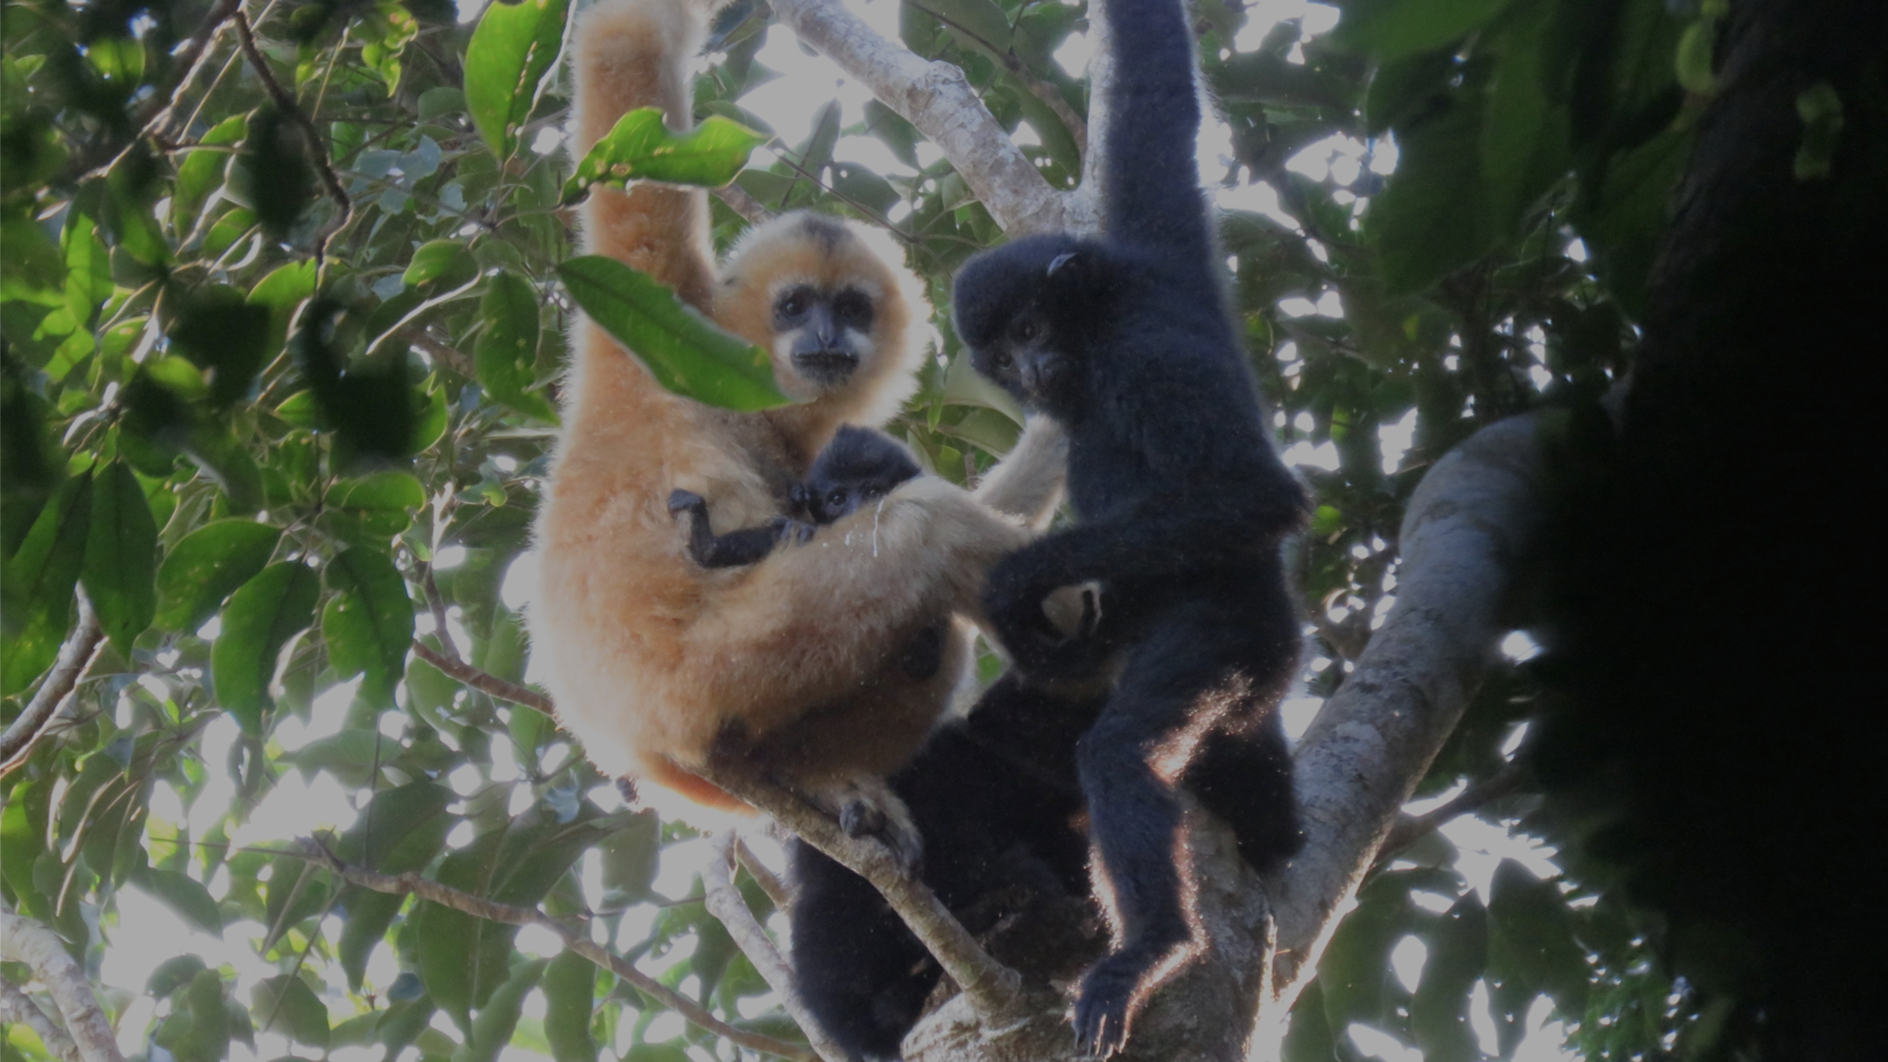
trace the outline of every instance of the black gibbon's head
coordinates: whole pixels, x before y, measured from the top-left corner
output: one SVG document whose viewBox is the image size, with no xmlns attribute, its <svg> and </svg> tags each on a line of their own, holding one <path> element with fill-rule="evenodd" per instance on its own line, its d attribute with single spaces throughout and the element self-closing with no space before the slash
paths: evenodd
<svg viewBox="0 0 1888 1062">
<path fill-rule="evenodd" d="M 900 484 L 920 474 L 920 468 L 902 445 L 880 432 L 844 424 L 817 457 L 801 489 L 804 505 L 814 522 L 826 525 L 864 506 L 876 503 Z"/>
<path fill-rule="evenodd" d="M 901 254 L 885 235 L 842 219 L 802 212 L 781 216 L 751 230 L 736 247 L 716 296 L 715 317 L 720 323 L 771 352 L 777 385 L 793 399 L 831 404 L 838 418 L 878 424 L 893 414 L 915 387 L 914 369 L 922 352 L 917 326 L 928 314 L 918 281 L 900 264 Z"/>
<path fill-rule="evenodd" d="M 1109 315 L 1107 275 L 1109 262 L 1106 249 L 1096 242 L 1058 234 L 1028 237 L 975 256 L 961 268 L 954 281 L 953 310 L 957 334 L 970 351 L 973 368 L 1014 395 L 1024 406 L 1054 415 L 1073 413 L 1079 409 L 1084 338 Z"/>
</svg>

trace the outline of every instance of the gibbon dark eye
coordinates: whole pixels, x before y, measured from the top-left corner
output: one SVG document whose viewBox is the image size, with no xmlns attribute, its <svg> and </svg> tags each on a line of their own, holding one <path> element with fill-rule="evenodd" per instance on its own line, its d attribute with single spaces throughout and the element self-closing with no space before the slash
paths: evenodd
<svg viewBox="0 0 1888 1062">
<path fill-rule="evenodd" d="M 800 316 L 807 310 L 809 299 L 807 294 L 803 291 L 795 290 L 782 295 L 776 305 L 776 313 L 782 316 L 791 318 Z"/>
<path fill-rule="evenodd" d="M 1019 324 L 1016 330 L 1018 339 L 1026 343 L 1034 342 L 1040 335 L 1041 329 L 1035 322 L 1026 321 Z"/>
<path fill-rule="evenodd" d="M 833 301 L 834 316 L 845 326 L 861 330 L 868 329 L 872 323 L 874 312 L 872 301 L 865 293 L 856 289 L 848 288 L 837 294 Z"/>
<path fill-rule="evenodd" d="M 846 494 L 844 491 L 836 490 L 829 494 L 827 501 L 829 506 L 836 510 L 843 507 L 846 501 Z"/>
<path fill-rule="evenodd" d="M 993 355 L 992 360 L 993 364 L 999 369 L 1009 369 L 1013 364 L 1013 359 L 1008 353 L 1000 351 Z"/>
</svg>

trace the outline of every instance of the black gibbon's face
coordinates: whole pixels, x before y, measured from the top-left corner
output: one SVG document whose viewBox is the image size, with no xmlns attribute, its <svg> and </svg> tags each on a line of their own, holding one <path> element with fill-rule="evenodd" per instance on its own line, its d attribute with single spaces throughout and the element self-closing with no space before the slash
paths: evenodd
<svg viewBox="0 0 1888 1062">
<path fill-rule="evenodd" d="M 872 350 L 872 331 L 876 313 L 872 296 L 858 288 L 849 286 L 833 291 L 798 283 L 779 292 L 773 304 L 773 327 L 781 342 L 787 344 L 787 352 L 797 373 L 821 387 L 833 387 L 847 380 Z"/>
<path fill-rule="evenodd" d="M 1071 408 L 1075 398 L 1076 363 L 1058 341 L 1057 331 L 1045 315 L 1035 308 L 1026 308 L 1013 317 L 992 339 L 972 350 L 972 367 L 987 378 L 1003 387 L 1027 407 L 1052 414 Z"/>
</svg>

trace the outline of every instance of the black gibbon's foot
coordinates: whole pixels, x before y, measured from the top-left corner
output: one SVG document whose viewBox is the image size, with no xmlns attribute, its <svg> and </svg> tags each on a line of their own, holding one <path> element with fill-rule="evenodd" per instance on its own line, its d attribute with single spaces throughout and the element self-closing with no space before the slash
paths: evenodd
<svg viewBox="0 0 1888 1062">
<path fill-rule="evenodd" d="M 1133 1001 L 1137 985 L 1146 971 L 1138 961 L 1123 961 L 1127 956 L 1115 955 L 1098 963 L 1084 976 L 1074 1008 L 1073 1019 L 1077 1053 L 1083 1057 L 1104 1059 L 1120 1051 L 1127 1041 Z"/>
<path fill-rule="evenodd" d="M 638 805 L 639 795 L 634 779 L 629 776 L 621 776 L 616 779 L 614 784 L 625 803 L 633 807 Z"/>
</svg>

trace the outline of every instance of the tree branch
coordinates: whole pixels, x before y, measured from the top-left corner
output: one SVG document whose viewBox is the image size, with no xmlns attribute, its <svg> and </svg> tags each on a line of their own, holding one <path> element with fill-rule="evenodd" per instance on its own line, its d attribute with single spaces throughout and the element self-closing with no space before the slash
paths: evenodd
<svg viewBox="0 0 1888 1062">
<path fill-rule="evenodd" d="M 517 705 L 533 709 L 554 718 L 554 707 L 549 697 L 532 689 L 501 679 L 467 663 L 447 656 L 417 640 L 411 644 L 414 655 L 448 676 L 472 688 Z M 442 628 L 441 637 L 446 637 Z"/>
<path fill-rule="evenodd" d="M 974 41 L 999 62 L 1033 95 L 1052 111 L 1065 126 L 1077 146 L 1078 154 L 1086 156 L 1088 139 L 1086 123 L 1065 100 L 1055 85 L 1035 75 L 1010 46 L 999 47 L 995 42 L 987 40 L 970 28 L 941 12 L 926 6 L 918 0 L 904 0 L 905 4 L 944 24 L 961 35 Z"/>
<path fill-rule="evenodd" d="M 865 84 L 881 102 L 913 124 L 944 153 L 1001 227 L 1015 233 L 1064 229 L 1083 231 L 1071 212 L 1071 194 L 1053 189 L 1026 155 L 1015 144 L 976 95 L 959 66 L 925 60 L 905 48 L 882 37 L 834 0 L 774 0 L 773 11 L 805 42 Z"/>
<path fill-rule="evenodd" d="M 0 737 L 0 774 L 8 773 L 23 762 L 46 727 L 66 706 L 77 686 L 102 650 L 104 642 L 102 629 L 89 601 L 82 591 L 77 594 L 78 614 L 75 626 L 62 646 L 54 664 L 30 702 Z"/>
<path fill-rule="evenodd" d="M 787 910 L 792 904 L 792 897 L 786 885 L 767 867 L 757 858 L 748 846 L 737 838 L 734 848 L 735 855 L 741 867 L 750 874 L 779 910 Z"/>
<path fill-rule="evenodd" d="M 704 774 L 712 783 L 767 814 L 801 838 L 871 883 L 958 985 L 987 1027 L 1002 1027 L 1026 1020 L 1030 1015 L 1020 1001 L 1020 976 L 990 956 L 920 880 L 905 876 L 885 845 L 848 837 L 830 817 L 795 794 L 754 771 L 723 768 Z"/>
<path fill-rule="evenodd" d="M 248 18 L 239 8 L 233 15 L 241 50 L 256 71 L 259 79 L 278 110 L 295 124 L 304 139 L 308 153 L 315 165 L 324 188 L 340 209 L 340 215 L 316 240 L 316 258 L 321 259 L 329 235 L 345 226 L 352 211 L 351 199 L 339 180 L 318 130 L 294 98 L 278 81 L 257 47 Z"/>
<path fill-rule="evenodd" d="M 412 895 L 487 921 L 513 925 L 537 925 L 555 932 L 571 950 L 612 973 L 658 1003 L 678 1013 L 694 1025 L 743 1047 L 802 1062 L 814 1062 L 815 1055 L 806 1048 L 728 1025 L 692 1001 L 635 968 L 632 963 L 595 943 L 585 930 L 574 928 L 532 907 L 513 905 L 478 897 L 425 878 L 414 871 L 390 876 L 346 863 L 315 839 L 301 840 L 302 857 L 323 866 L 343 880 L 368 890 L 395 895 Z"/>
<path fill-rule="evenodd" d="M 774 216 L 773 212 L 736 184 L 730 184 L 713 190 L 713 194 L 731 209 L 752 224 L 757 225 L 769 220 Z"/>
<path fill-rule="evenodd" d="M 1518 561 L 1529 547 L 1540 522 L 1539 449 L 1532 415 L 1492 424 L 1458 446 L 1428 473 L 1409 503 L 1400 535 L 1403 557 L 1396 602 L 1347 681 L 1320 711 L 1296 755 L 1296 784 L 1310 843 L 1271 890 L 1280 930 L 1275 976 L 1278 1013 L 1284 1013 L 1315 969 L 1317 959 L 1418 780 L 1465 709 L 1502 630 L 1498 615 Z"/>
<path fill-rule="evenodd" d="M 124 1062 L 109 1022 L 95 995 L 83 967 L 71 955 L 60 937 L 45 926 L 7 910 L 0 910 L 0 957 L 28 964 L 51 996 L 82 1062 Z"/>
<path fill-rule="evenodd" d="M 712 856 L 703 870 L 706 907 L 726 928 L 730 936 L 781 1000 L 784 1008 L 805 1033 L 817 1054 L 826 1062 L 847 1062 L 848 1055 L 845 1049 L 830 1038 L 811 1013 L 798 991 L 791 972 L 733 883 L 731 870 L 738 841 L 731 830 L 714 839 Z"/>
<path fill-rule="evenodd" d="M 75 1042 L 23 992 L 10 981 L 0 978 L 0 1015 L 6 1022 L 21 1024 L 31 1028 L 52 1055 L 64 1062 L 84 1062 Z"/>
<path fill-rule="evenodd" d="M 1517 790 L 1526 775 L 1517 762 L 1509 762 L 1493 774 L 1468 787 L 1453 800 L 1420 816 L 1405 817 L 1398 820 L 1378 851 L 1375 862 L 1382 862 L 1444 824 L 1463 815 L 1472 813 Z"/>
</svg>

